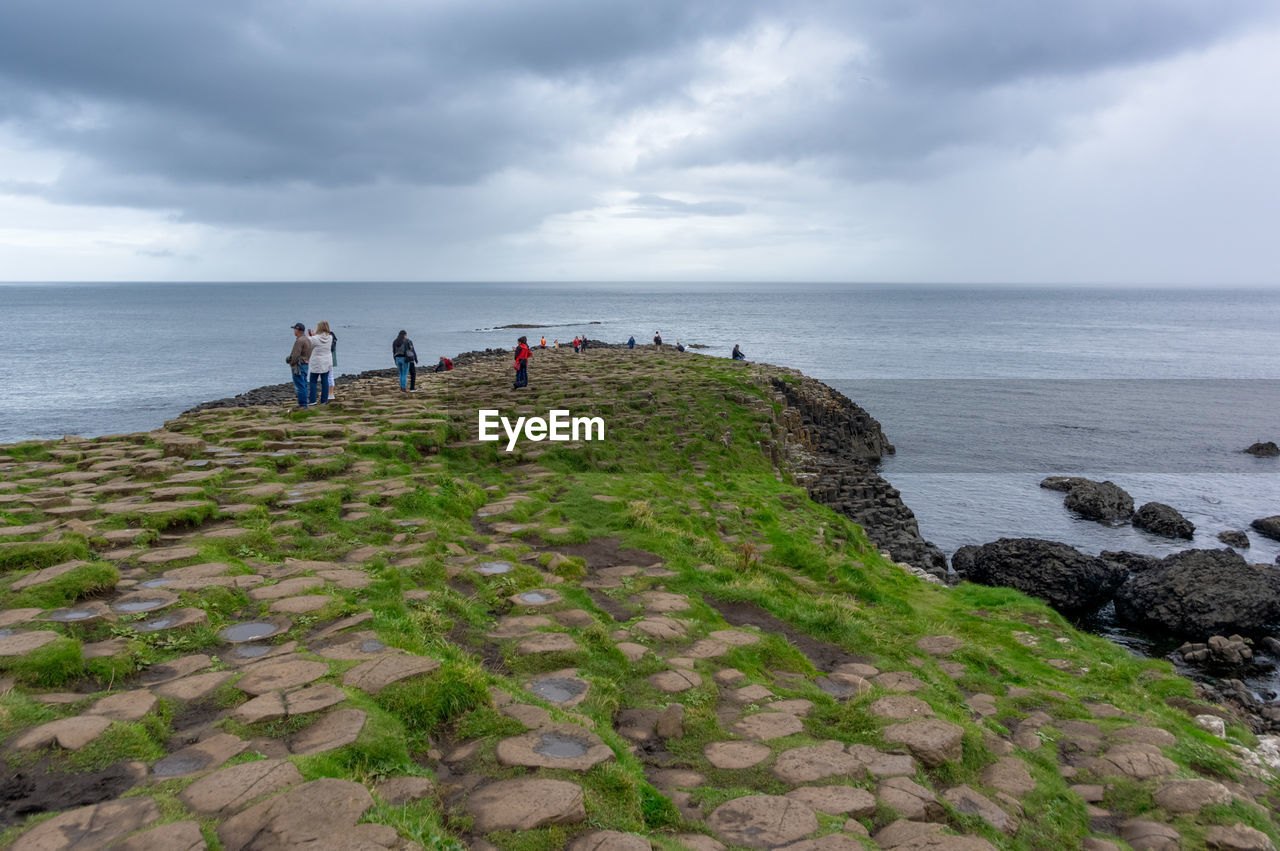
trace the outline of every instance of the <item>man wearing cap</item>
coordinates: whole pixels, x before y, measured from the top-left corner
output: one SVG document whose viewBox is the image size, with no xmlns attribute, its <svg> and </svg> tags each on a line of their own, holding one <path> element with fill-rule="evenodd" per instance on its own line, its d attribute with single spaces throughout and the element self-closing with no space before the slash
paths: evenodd
<svg viewBox="0 0 1280 851">
<path fill-rule="evenodd" d="M 313 344 L 306 332 L 306 326 L 299 321 L 292 326 L 295 336 L 295 340 L 291 352 L 286 358 L 286 363 L 291 366 L 296 394 L 299 408 L 308 408 L 308 377 L 310 357 L 313 349 Z"/>
</svg>

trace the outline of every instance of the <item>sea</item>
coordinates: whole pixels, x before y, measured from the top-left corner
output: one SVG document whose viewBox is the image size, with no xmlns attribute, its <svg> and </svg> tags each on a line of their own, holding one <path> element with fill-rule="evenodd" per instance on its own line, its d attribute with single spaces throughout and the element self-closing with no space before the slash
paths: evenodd
<svg viewBox="0 0 1280 851">
<path fill-rule="evenodd" d="M 338 335 L 339 374 L 392 366 L 391 341 L 400 328 L 408 331 L 423 362 L 477 348 L 512 347 L 518 334 L 568 341 L 577 333 L 605 341 L 681 341 L 707 356 L 726 357 L 736 343 L 750 359 L 793 367 L 832 385 L 876 416 L 898 451 L 882 463 L 882 472 L 917 515 L 922 533 L 950 555 L 959 546 L 1021 535 L 1059 540 L 1091 553 L 1121 549 L 1161 556 L 1189 546 L 1219 547 L 1218 532 L 1247 529 L 1254 518 L 1280 514 L 1280 459 L 1255 458 L 1239 451 L 1256 441 L 1280 440 L 1280 290 L 743 283 L 334 283 L 0 283 L 0 442 L 150 430 L 200 402 L 287 380 L 292 323 L 328 320 Z M 1159 501 L 1177 508 L 1197 526 L 1194 542 L 1170 542 L 1128 526 L 1113 528 L 1078 519 L 1062 508 L 1062 494 L 1038 488 L 1043 477 L 1064 474 L 1113 480 L 1142 502 Z M 1273 564 L 1280 544 L 1251 533 L 1250 562 Z M 513 323 L 548 326 L 525 331 L 499 328 Z"/>
</svg>

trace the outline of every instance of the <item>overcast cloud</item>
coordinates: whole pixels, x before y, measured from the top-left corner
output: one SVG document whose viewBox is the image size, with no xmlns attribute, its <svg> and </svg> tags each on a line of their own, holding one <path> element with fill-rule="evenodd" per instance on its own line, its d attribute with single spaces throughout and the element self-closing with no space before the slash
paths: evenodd
<svg viewBox="0 0 1280 851">
<path fill-rule="evenodd" d="M 0 9 L 0 277 L 8 280 L 521 279 L 807 280 L 1275 284 L 1280 263 L 1280 159 L 1280 7 L 1272 0 L 1074 0 L 1057 4 L 1014 0 L 864 0 L 860 2 L 689 0 L 494 2 L 167 0 L 8 0 Z"/>
</svg>

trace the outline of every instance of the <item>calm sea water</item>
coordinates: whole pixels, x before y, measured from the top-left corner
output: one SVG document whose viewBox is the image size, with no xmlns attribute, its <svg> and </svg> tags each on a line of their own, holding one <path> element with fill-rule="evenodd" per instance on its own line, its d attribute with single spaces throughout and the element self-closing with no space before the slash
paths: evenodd
<svg viewBox="0 0 1280 851">
<path fill-rule="evenodd" d="M 476 348 L 509 347 L 520 332 L 483 330 L 510 323 L 544 324 L 548 341 L 585 332 L 598 339 L 647 341 L 659 329 L 665 340 L 708 345 L 707 354 L 726 356 L 736 342 L 753 359 L 791 366 L 832 383 L 879 418 L 899 450 L 883 470 L 918 515 L 923 533 L 947 550 L 1012 534 L 1049 537 L 1092 551 L 1124 548 L 1160 554 L 1181 547 L 1130 528 L 1111 529 L 1073 519 L 1062 508 L 1060 495 L 1036 487 L 1046 474 L 1071 473 L 1115 480 L 1142 502 L 1155 499 L 1177 507 L 1200 527 L 1195 546 L 1216 546 L 1213 534 L 1280 511 L 1280 462 L 1239 455 L 1250 442 L 1280 437 L 1280 291 L 1043 289 L 839 285 L 475 284 L 272 284 L 0 284 L 0 442 L 150 429 L 199 402 L 286 380 L 292 322 L 330 321 L 339 335 L 339 373 L 391 366 L 390 341 L 400 327 L 409 331 L 423 360 Z M 1255 536 L 1251 560 L 1271 562 L 1280 548 Z"/>
</svg>

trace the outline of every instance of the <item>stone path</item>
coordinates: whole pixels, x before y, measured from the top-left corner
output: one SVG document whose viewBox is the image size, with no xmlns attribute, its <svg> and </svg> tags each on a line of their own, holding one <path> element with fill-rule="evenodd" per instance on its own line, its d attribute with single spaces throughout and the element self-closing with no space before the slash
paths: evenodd
<svg viewBox="0 0 1280 851">
<path fill-rule="evenodd" d="M 770 548 L 756 519 L 775 507 L 742 505 L 706 481 L 713 462 L 696 456 L 703 437 L 681 421 L 670 422 L 669 444 L 692 456 L 667 474 L 690 494 L 677 514 L 715 525 L 717 554 L 679 563 L 582 533 L 581 516 L 611 517 L 617 530 L 659 522 L 637 494 L 574 492 L 572 476 L 534 443 L 509 458 L 472 439 L 477 405 L 532 414 L 543 402 L 506 390 L 505 361 L 480 361 L 450 374 L 425 376 L 423 393 L 408 395 L 377 379 L 344 386 L 336 403 L 303 416 L 272 408 L 199 412 L 154 433 L 49 443 L 36 452 L 0 449 L 0 739 L 13 765 L 41 763 L 44 779 L 13 787 L 23 810 L 0 809 L 12 848 L 204 848 L 214 837 L 225 848 L 417 848 L 454 837 L 474 848 L 504 847 L 533 830 L 547 848 L 616 849 L 663 847 L 793 849 L 1034 847 L 1045 800 L 1057 800 L 1089 824 L 1080 848 L 1273 848 L 1276 783 L 1264 761 L 1181 740 L 1161 726 L 1168 714 L 1080 699 L 1039 683 L 999 684 L 987 673 L 992 657 L 969 638 L 939 633 L 886 639 L 876 649 L 832 644 L 813 623 L 776 630 L 721 616 L 732 595 L 710 600 L 706 587 L 748 594 L 771 581 L 758 565 Z M 758 435 L 716 435 L 716 446 L 764 436 L 765 455 L 783 457 L 788 406 L 770 383 L 783 372 L 745 364 L 720 367 L 764 390 L 754 396 L 701 372 L 670 382 L 670 354 L 538 352 L 533 380 L 543 399 L 576 410 L 606 403 L 613 430 L 650 425 L 653 405 L 674 409 L 715 393 L 758 417 Z M 789 592 L 855 623 L 865 605 L 793 570 Z M 1009 647 L 1069 655 L 1040 623 L 1009 632 Z M 138 765 L 127 781 L 69 782 L 110 766 Z M 1045 664 L 1046 677 L 1084 677 L 1075 666 Z M 485 475 L 455 476 L 481 457 Z M 24 827 L 25 815 L 58 813 Z"/>
</svg>

